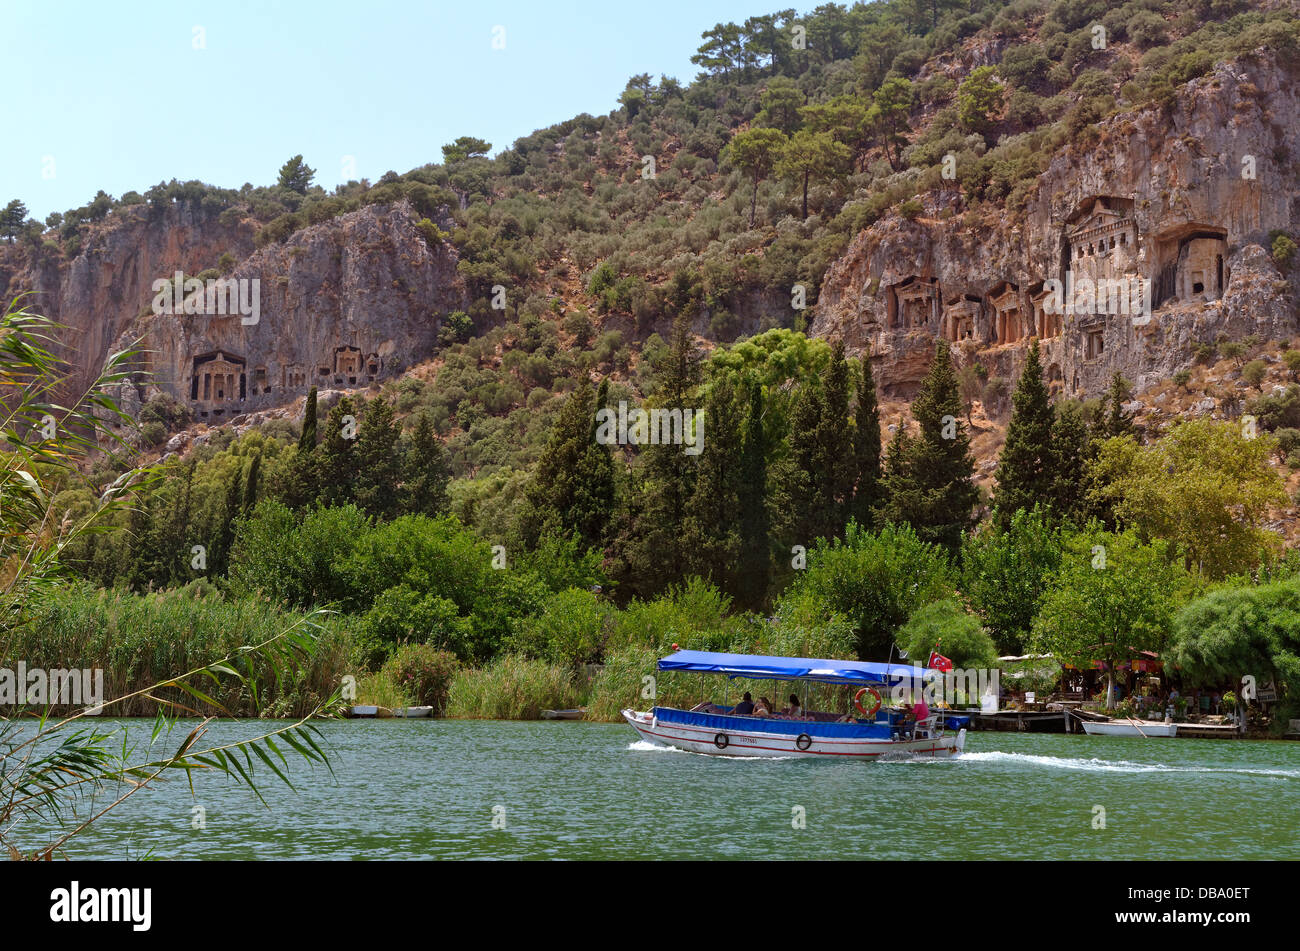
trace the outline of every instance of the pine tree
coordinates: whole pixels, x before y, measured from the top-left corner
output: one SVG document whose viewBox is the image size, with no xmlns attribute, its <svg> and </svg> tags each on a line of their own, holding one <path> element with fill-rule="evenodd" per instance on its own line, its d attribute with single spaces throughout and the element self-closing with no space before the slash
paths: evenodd
<svg viewBox="0 0 1300 951">
<path fill-rule="evenodd" d="M 874 523 L 874 513 L 881 503 L 881 445 L 879 411 L 869 352 L 863 354 L 856 383 L 857 392 L 853 438 L 853 465 L 855 481 L 851 514 L 860 525 L 867 527 Z"/>
<path fill-rule="evenodd" d="M 586 547 L 600 547 L 605 540 L 613 517 L 614 497 L 613 465 L 608 448 L 596 441 L 596 405 L 590 385 L 582 384 L 570 395 L 553 427 L 550 439 L 537 464 L 527 492 L 520 522 L 520 534 L 526 546 L 535 548 L 545 536 L 577 537 Z M 607 398 L 607 387 L 602 387 L 603 398 Z"/>
<path fill-rule="evenodd" d="M 304 195 L 314 179 L 315 171 L 306 164 L 301 153 L 291 158 L 281 167 L 278 177 L 278 186 Z"/>
<path fill-rule="evenodd" d="M 358 507 L 367 513 L 381 519 L 390 519 L 396 515 L 398 484 L 401 474 L 401 460 L 398 452 L 399 430 L 389 403 L 381 397 L 373 400 L 367 405 L 365 415 L 360 424 L 356 446 L 357 469 L 355 495 Z"/>
<path fill-rule="evenodd" d="M 411 441 L 403 460 L 403 477 L 401 510 L 402 514 L 420 514 L 433 518 L 445 513 L 448 507 L 447 488 L 451 474 L 446 452 L 427 416 L 421 415 L 418 419 Z"/>
<path fill-rule="evenodd" d="M 1030 346 L 1025 365 L 1013 396 L 1013 413 L 1007 431 L 1006 441 L 1000 455 L 996 474 L 997 484 L 994 500 L 998 523 L 1003 528 L 1007 527 L 1014 512 L 1021 509 L 1030 510 L 1036 504 L 1049 504 L 1052 495 L 1054 476 L 1052 433 L 1055 416 L 1043 381 L 1038 343 L 1035 339 Z"/>
<path fill-rule="evenodd" d="M 934 359 L 911 410 L 920 430 L 919 438 L 909 441 L 897 464 L 891 459 L 891 469 L 886 478 L 888 498 L 884 508 L 888 522 L 908 522 L 922 539 L 955 550 L 959 545 L 963 531 L 970 526 L 974 506 L 978 501 L 978 490 L 973 482 L 974 462 L 969 450 L 969 434 L 961 422 L 962 405 L 947 342 L 940 340 L 937 345 Z"/>
<path fill-rule="evenodd" d="M 873 523 L 881 523 L 897 518 L 897 514 L 919 508 L 921 503 L 915 497 L 918 487 L 910 480 L 908 459 L 912 442 L 903 419 L 899 418 L 884 458 L 882 476 L 879 488 L 881 499 L 880 507 L 873 511 Z"/>
<path fill-rule="evenodd" d="M 740 517 L 739 532 L 740 549 L 737 564 L 737 600 L 741 608 L 760 611 L 766 602 L 771 568 L 771 546 L 767 491 L 767 463 L 769 447 L 764 425 L 764 396 L 761 382 L 755 378 L 748 381 L 749 407 L 744 423 L 738 495 Z"/>
</svg>

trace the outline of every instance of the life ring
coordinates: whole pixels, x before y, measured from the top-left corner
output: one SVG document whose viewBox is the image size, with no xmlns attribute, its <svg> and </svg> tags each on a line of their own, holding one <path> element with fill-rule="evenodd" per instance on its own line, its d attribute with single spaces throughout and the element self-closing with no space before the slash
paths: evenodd
<svg viewBox="0 0 1300 951">
<path fill-rule="evenodd" d="M 805 751 L 809 749 L 812 744 L 812 738 L 807 734 L 800 734 L 796 740 L 796 746 L 801 751 Z"/>
<path fill-rule="evenodd" d="M 854 695 L 854 704 L 858 711 L 865 717 L 874 717 L 880 708 L 882 703 L 882 699 L 880 695 L 874 688 L 868 687 L 863 687 Z M 869 710 L 864 708 L 861 701 L 864 694 L 870 693 L 874 699 L 874 706 Z"/>
<path fill-rule="evenodd" d="M 725 733 L 720 733 L 714 736 L 714 743 L 717 748 L 722 749 L 726 748 L 730 741 Z"/>
</svg>

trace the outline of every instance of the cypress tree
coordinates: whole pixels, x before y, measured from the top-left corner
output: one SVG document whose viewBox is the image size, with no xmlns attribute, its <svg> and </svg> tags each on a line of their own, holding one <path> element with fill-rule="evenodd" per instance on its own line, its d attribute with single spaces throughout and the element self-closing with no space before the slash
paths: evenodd
<svg viewBox="0 0 1300 951">
<path fill-rule="evenodd" d="M 605 377 L 599 386 L 591 413 L 588 438 L 583 456 L 577 494 L 571 518 L 573 528 L 589 548 L 600 547 L 609 539 L 613 524 L 617 490 L 614 461 L 610 447 L 599 442 L 596 437 L 597 423 L 596 415 L 602 409 L 608 408 L 609 394 L 609 380 Z"/>
<path fill-rule="evenodd" d="M 241 465 L 234 472 L 228 484 L 224 506 L 215 538 L 214 550 L 209 559 L 209 569 L 213 574 L 224 575 L 228 567 L 230 551 L 233 545 L 235 531 L 234 526 L 235 519 L 239 517 L 244 496 L 243 483 L 243 470 Z"/>
<path fill-rule="evenodd" d="M 309 390 L 304 409 L 304 421 L 296 453 L 291 461 L 283 493 L 283 502 L 293 509 L 307 508 L 317 501 L 321 493 L 321 487 L 319 479 L 321 461 L 315 452 L 317 445 L 317 390 L 314 386 Z"/>
<path fill-rule="evenodd" d="M 1107 391 L 1106 400 L 1109 405 L 1109 412 L 1103 423 L 1103 436 L 1112 437 L 1136 434 L 1131 415 L 1124 411 L 1123 404 L 1129 394 L 1130 384 L 1117 370 L 1113 375 L 1111 384 Z"/>
<path fill-rule="evenodd" d="M 997 484 L 994 500 L 998 524 L 1006 529 L 1014 512 L 1021 509 L 1030 510 L 1036 504 L 1050 504 L 1055 476 L 1052 454 L 1052 431 L 1055 417 L 1042 376 L 1038 343 L 1036 339 L 1031 343 L 1025 365 L 1013 396 L 1013 411 L 996 473 Z"/>
<path fill-rule="evenodd" d="M 401 510 L 403 514 L 419 514 L 434 517 L 445 513 L 448 507 L 447 488 L 451 473 L 445 449 L 437 437 L 427 415 L 420 415 L 410 442 L 403 459 L 403 474 Z"/>
<path fill-rule="evenodd" d="M 728 377 L 724 376 L 713 382 L 705 406 L 709 438 L 697 462 L 697 477 L 682 528 L 690 570 L 710 580 L 730 594 L 737 594 L 738 560 L 741 548 L 740 524 L 742 514 L 740 497 L 743 453 L 742 430 L 743 412 L 736 387 Z"/>
<path fill-rule="evenodd" d="M 817 538 L 830 538 L 834 533 L 827 530 L 834 500 L 828 497 L 829 488 L 827 475 L 832 465 L 832 460 L 821 437 L 821 429 L 827 413 L 826 402 L 820 386 L 814 381 L 808 381 L 798 389 L 790 416 L 790 463 L 786 493 L 791 509 L 791 523 L 794 543 L 811 547 Z"/>
<path fill-rule="evenodd" d="M 1057 518 L 1070 521 L 1079 526 L 1084 525 L 1093 510 L 1088 498 L 1088 465 L 1092 457 L 1092 441 L 1087 424 L 1077 404 L 1062 402 L 1057 408 L 1050 437 L 1051 451 L 1050 459 L 1051 465 L 1050 509 Z"/>
<path fill-rule="evenodd" d="M 399 430 L 395 422 L 391 405 L 381 397 L 369 402 L 359 428 L 355 454 L 357 466 L 355 495 L 358 506 L 367 513 L 381 519 L 390 519 L 396 514 L 398 485 L 401 474 L 401 460 L 398 452 Z"/>
<path fill-rule="evenodd" d="M 978 500 L 978 491 L 973 482 L 974 461 L 970 454 L 968 432 L 961 422 L 963 410 L 947 342 L 940 340 L 930 369 L 911 410 L 920 428 L 919 438 L 907 441 L 897 465 L 891 459 L 891 471 L 886 477 L 888 497 L 885 508 L 888 522 L 908 522 L 923 540 L 942 545 L 951 551 L 958 547 L 963 532 L 971 523 L 973 509 Z"/>
<path fill-rule="evenodd" d="M 299 450 L 304 453 L 311 452 L 316 447 L 317 431 L 317 389 L 314 385 L 309 391 L 304 408 L 304 421 L 299 441 Z"/>
<path fill-rule="evenodd" d="M 641 593 L 652 593 L 684 580 L 688 565 L 680 529 L 693 491 L 697 456 L 686 455 L 683 445 L 646 445 L 642 450 L 642 505 L 637 515 L 628 557 L 634 574 L 650 583 Z M 668 353 L 656 368 L 651 405 L 670 409 L 695 410 L 699 372 L 699 354 L 694 344 L 687 319 L 679 317 L 674 326 L 673 339 Z M 711 438 L 705 426 L 706 446 Z"/>
<path fill-rule="evenodd" d="M 825 500 L 822 530 L 826 537 L 841 536 L 851 512 L 853 492 L 856 477 L 849 409 L 851 382 L 851 373 L 842 341 L 837 341 L 834 346 L 825 389 L 825 402 L 818 435 L 822 454 L 829 462 L 823 478 Z"/>
<path fill-rule="evenodd" d="M 738 503 L 740 515 L 739 534 L 740 549 L 737 567 L 737 600 L 742 608 L 759 611 L 766 602 L 771 568 L 771 546 L 767 491 L 767 476 L 768 442 L 764 426 L 765 409 L 762 383 L 755 377 L 748 381 L 749 409 L 744 422 L 738 493 Z"/>
<path fill-rule="evenodd" d="M 245 485 L 241 514 L 246 516 L 255 507 L 260 486 L 261 452 L 253 456 Z"/>
<path fill-rule="evenodd" d="M 343 417 L 352 417 L 351 423 L 355 428 L 355 409 L 349 397 L 345 397 L 329 412 L 321 444 L 311 453 L 312 461 L 311 470 L 317 491 L 316 500 L 326 506 L 344 505 L 354 501 L 357 475 L 356 452 L 357 433 L 346 434 L 349 428 Z"/>
<path fill-rule="evenodd" d="M 878 403 L 869 352 L 863 354 L 856 382 L 855 424 L 853 434 L 853 465 L 855 481 L 851 514 L 860 525 L 867 527 L 874 523 L 874 511 L 881 503 L 881 445 Z"/>
</svg>

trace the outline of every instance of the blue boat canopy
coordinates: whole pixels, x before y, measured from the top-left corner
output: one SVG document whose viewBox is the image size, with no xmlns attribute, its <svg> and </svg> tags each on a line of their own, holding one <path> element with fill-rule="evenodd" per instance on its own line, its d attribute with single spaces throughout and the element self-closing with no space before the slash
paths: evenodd
<svg viewBox="0 0 1300 951">
<path fill-rule="evenodd" d="M 863 661 L 780 657 L 682 650 L 659 660 L 658 669 L 662 671 L 679 671 L 721 674 L 731 678 L 743 677 L 752 679 L 805 680 L 817 682 L 868 685 L 876 684 L 889 685 L 905 680 L 924 680 L 936 673 L 928 669 L 910 665 Z"/>
</svg>

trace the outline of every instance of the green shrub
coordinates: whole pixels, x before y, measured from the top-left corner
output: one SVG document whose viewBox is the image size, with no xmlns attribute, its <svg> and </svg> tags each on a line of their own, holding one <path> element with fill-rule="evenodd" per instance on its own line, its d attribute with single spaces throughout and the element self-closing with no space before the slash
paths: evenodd
<svg viewBox="0 0 1300 951">
<path fill-rule="evenodd" d="M 432 593 L 422 595 L 404 583 L 382 592 L 360 621 L 359 641 L 367 651 L 366 659 L 371 665 L 387 656 L 401 644 L 426 645 L 432 649 L 449 651 L 460 657 L 469 657 L 469 645 L 472 639 L 472 629 L 469 620 L 460 616 L 459 607 L 450 600 Z"/>
<path fill-rule="evenodd" d="M 1265 378 L 1267 373 L 1267 366 L 1263 360 L 1256 359 L 1248 362 L 1242 369 L 1242 379 L 1252 386 L 1259 386 Z"/>
<path fill-rule="evenodd" d="M 451 683 L 459 667 L 459 663 L 455 655 L 447 651 L 440 650 L 429 644 L 410 644 L 400 647 L 383 667 L 383 671 L 405 696 L 410 697 L 414 704 L 432 706 L 434 716 L 441 716 L 446 708 Z"/>
<path fill-rule="evenodd" d="M 914 610 L 897 634 L 898 644 L 907 651 L 909 663 L 927 666 L 931 652 L 936 650 L 951 660 L 955 667 L 966 669 L 989 668 L 995 664 L 998 654 L 993 640 L 983 629 L 978 618 L 968 613 L 959 601 L 949 598 L 923 605 Z"/>
<path fill-rule="evenodd" d="M 1272 432 L 1280 428 L 1300 428 L 1300 385 L 1292 383 L 1283 392 L 1275 394 L 1264 394 L 1251 401 L 1247 407 L 1247 413 L 1255 416 L 1263 429 Z"/>
<path fill-rule="evenodd" d="M 1277 233 L 1273 238 L 1271 244 L 1272 257 L 1277 264 L 1282 267 L 1289 266 L 1294 257 L 1297 250 L 1297 245 L 1286 233 Z"/>
<path fill-rule="evenodd" d="M 571 588 L 552 595 L 541 613 L 520 621 L 516 632 L 510 640 L 513 649 L 532 657 L 546 660 L 557 665 L 574 668 L 599 660 L 612 620 L 613 608 L 587 589 Z"/>
</svg>

